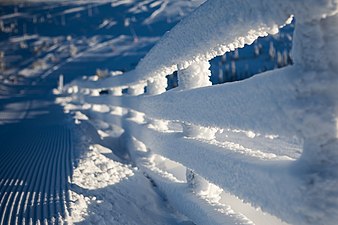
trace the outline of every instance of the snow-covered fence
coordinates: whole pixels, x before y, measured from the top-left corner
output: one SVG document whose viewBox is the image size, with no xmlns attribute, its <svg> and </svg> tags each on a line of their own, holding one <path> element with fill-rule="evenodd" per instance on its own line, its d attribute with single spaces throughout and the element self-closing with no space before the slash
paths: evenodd
<svg viewBox="0 0 338 225">
<path fill-rule="evenodd" d="M 302 0 L 298 1 L 284 0 L 273 1 L 267 0 L 209 0 L 165 35 L 138 65 L 134 71 L 96 81 L 78 82 L 81 92 L 81 100 L 92 105 L 103 104 L 114 110 L 100 118 L 122 127 L 127 138 L 130 153 L 138 165 L 146 171 L 159 185 L 171 202 L 196 221 L 203 224 L 245 223 L 248 219 L 255 223 L 275 224 L 284 222 L 294 224 L 334 224 L 338 219 L 338 142 L 337 137 L 338 91 L 337 87 L 338 29 L 338 0 Z M 278 32 L 278 28 L 291 21 L 293 15 L 296 19 L 293 49 L 294 66 L 269 72 L 241 82 L 211 86 L 209 79 L 210 74 L 208 61 L 216 56 L 251 43 L 259 37 Z M 178 87 L 167 92 L 167 76 L 178 70 Z M 194 194 L 207 201 L 196 206 L 196 201 L 190 198 L 183 186 L 189 186 Z M 226 204 L 242 214 L 241 219 L 231 214 L 232 210 L 223 210 Z M 99 90 L 109 89 L 111 94 L 98 96 Z M 215 211 L 206 211 L 203 204 L 211 205 Z M 269 215 L 254 211 L 255 207 L 259 208 Z M 122 89 L 128 89 L 127 94 L 123 94 Z"/>
</svg>

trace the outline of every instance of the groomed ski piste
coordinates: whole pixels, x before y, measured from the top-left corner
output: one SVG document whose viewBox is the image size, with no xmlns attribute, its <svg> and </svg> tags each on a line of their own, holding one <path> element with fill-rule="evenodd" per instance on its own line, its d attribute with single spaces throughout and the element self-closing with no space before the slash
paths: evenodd
<svg viewBox="0 0 338 225">
<path fill-rule="evenodd" d="M 6 6 L 15 13 L 1 16 L 3 30 L 8 32 L 10 39 L 2 38 L 3 60 L 8 66 L 1 75 L 0 110 L 1 169 L 0 174 L 0 224 L 262 224 L 333 225 L 338 221 L 337 126 L 338 101 L 337 96 L 338 4 L 337 0 L 286 1 L 250 0 L 209 0 L 205 1 L 161 0 L 137 1 L 123 0 L 67 3 L 13 6 Z M 292 49 L 292 65 L 288 65 L 288 48 L 283 37 L 289 37 L 289 26 L 295 26 Z M 20 33 L 20 27 L 34 27 L 36 34 L 11 37 L 10 32 Z M 83 27 L 95 25 L 96 29 L 77 29 L 81 21 L 92 21 Z M 53 23 L 56 28 L 50 35 L 45 29 L 46 23 Z M 243 71 L 248 75 L 267 70 L 276 69 L 245 79 Z M 224 81 L 242 80 L 236 82 L 217 84 L 215 76 Z M 27 49 L 37 52 L 32 59 Z M 48 9 L 46 14 L 41 14 L 40 7 Z M 22 54 L 19 60 L 14 54 Z M 67 30 L 72 27 L 70 35 Z"/>
</svg>

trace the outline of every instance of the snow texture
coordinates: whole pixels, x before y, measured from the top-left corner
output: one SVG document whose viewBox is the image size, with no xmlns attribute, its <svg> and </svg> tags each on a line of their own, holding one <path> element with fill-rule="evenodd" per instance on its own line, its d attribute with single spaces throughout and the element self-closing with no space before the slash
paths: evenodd
<svg viewBox="0 0 338 225">
<path fill-rule="evenodd" d="M 72 183 L 74 187 L 71 191 L 71 207 L 72 216 L 67 222 L 79 224 L 124 224 L 128 225 L 145 224 L 180 224 L 179 219 L 184 224 L 184 217 L 179 218 L 172 209 L 159 201 L 157 194 L 153 189 L 149 180 L 136 168 L 111 159 L 112 156 L 117 159 L 119 158 L 113 154 L 111 150 L 95 143 L 81 158 L 74 172 Z M 166 215 L 161 211 L 167 211 Z"/>
</svg>

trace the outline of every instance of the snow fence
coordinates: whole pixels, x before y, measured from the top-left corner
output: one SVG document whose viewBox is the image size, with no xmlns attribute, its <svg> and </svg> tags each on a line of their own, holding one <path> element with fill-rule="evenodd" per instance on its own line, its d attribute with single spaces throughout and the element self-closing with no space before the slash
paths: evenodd
<svg viewBox="0 0 338 225">
<path fill-rule="evenodd" d="M 99 105 L 104 105 L 109 109 L 92 115 L 123 130 L 122 137 L 126 140 L 132 158 L 157 184 L 172 204 L 198 224 L 335 224 L 338 219 L 338 141 L 337 136 L 338 88 L 338 28 L 338 0 L 276 0 L 209 0 L 165 35 L 137 66 L 133 71 L 99 80 L 89 79 L 75 82 L 66 88 L 77 100 L 93 109 Z M 251 43 L 259 37 L 278 32 L 279 28 L 290 22 L 296 17 L 293 50 L 294 65 L 262 74 L 244 81 L 211 86 L 208 60 Z M 179 87 L 167 91 L 167 76 L 177 71 Z M 101 95 L 103 89 L 108 94 Z"/>
</svg>

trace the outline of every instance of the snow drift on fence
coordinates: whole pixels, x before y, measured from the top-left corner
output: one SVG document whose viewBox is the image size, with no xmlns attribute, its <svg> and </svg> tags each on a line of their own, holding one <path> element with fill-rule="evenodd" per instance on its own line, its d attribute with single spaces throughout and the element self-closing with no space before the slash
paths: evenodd
<svg viewBox="0 0 338 225">
<path fill-rule="evenodd" d="M 121 107 L 128 111 L 126 115 L 120 114 L 121 125 L 127 134 L 143 142 L 148 150 L 184 165 L 209 181 L 258 207 L 292 224 L 335 224 L 337 220 L 338 202 L 338 157 L 337 148 L 338 80 L 337 73 L 338 31 L 337 0 L 279 1 L 258 0 L 254 1 L 235 1 L 209 0 L 164 36 L 161 40 L 138 65 L 134 71 L 94 82 L 90 80 L 79 82 L 80 94 L 75 98 L 92 106 L 98 104 Z M 175 71 L 186 71 L 192 64 L 199 65 L 218 55 L 253 42 L 257 37 L 277 32 L 279 27 L 290 21 L 292 15 L 296 16 L 296 28 L 293 51 L 294 65 L 287 68 L 266 73 L 241 82 L 188 90 L 174 89 L 162 94 L 155 91 L 153 83 L 161 83 L 156 89 L 165 90 L 160 86 L 166 84 L 165 76 Z M 224 130 L 237 130 L 248 133 L 243 145 L 248 145 L 248 140 L 262 135 L 266 137 L 286 137 L 291 141 L 294 136 L 301 141 L 303 150 L 300 158 L 290 158 L 282 154 L 278 157 L 262 154 L 259 149 L 237 149 L 217 143 L 217 136 Z M 178 123 L 182 129 L 167 130 L 149 129 L 153 119 Z M 129 96 L 97 96 L 100 89 L 113 87 L 128 88 Z M 185 127 L 192 125 L 203 131 L 210 131 L 207 136 L 193 134 L 190 138 Z M 269 153 L 276 154 L 283 145 L 276 144 Z M 152 91 L 143 94 L 147 83 Z M 90 91 L 87 87 L 99 89 Z"/>
</svg>

